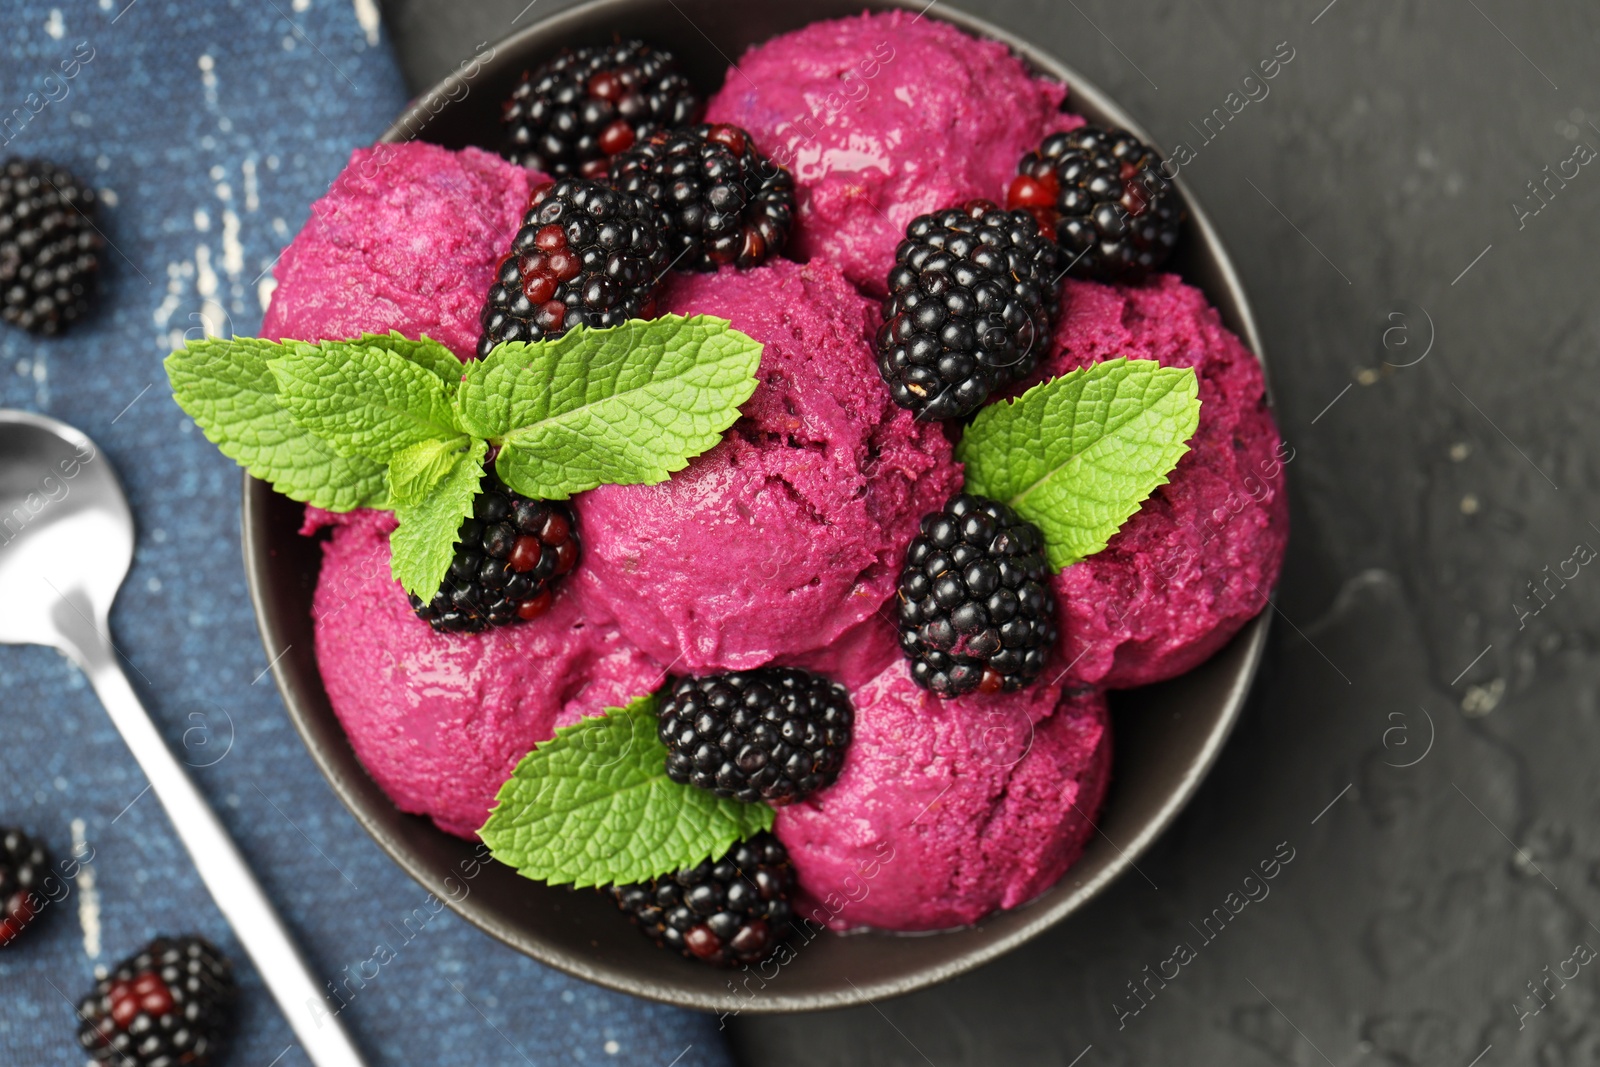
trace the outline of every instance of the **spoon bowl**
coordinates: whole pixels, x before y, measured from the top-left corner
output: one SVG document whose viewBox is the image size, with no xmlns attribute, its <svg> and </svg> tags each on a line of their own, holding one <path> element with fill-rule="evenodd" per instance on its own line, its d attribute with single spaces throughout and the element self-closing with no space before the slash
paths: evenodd
<svg viewBox="0 0 1600 1067">
<path fill-rule="evenodd" d="M 86 435 L 62 422 L 28 412 L 0 411 L 0 580 L 0 643 L 36 643 L 57 646 L 80 660 L 94 629 L 101 629 L 133 559 L 134 529 L 131 513 L 112 466 Z"/>
</svg>

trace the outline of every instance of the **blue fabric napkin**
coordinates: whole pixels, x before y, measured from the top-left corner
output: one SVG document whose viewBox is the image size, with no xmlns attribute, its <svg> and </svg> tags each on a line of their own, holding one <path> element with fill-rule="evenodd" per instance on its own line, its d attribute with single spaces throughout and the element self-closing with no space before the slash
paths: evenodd
<svg viewBox="0 0 1600 1067">
<path fill-rule="evenodd" d="M 107 245 L 100 303 L 86 322 L 59 339 L 42 340 L 0 323 L 0 405 L 48 413 L 84 429 L 119 470 L 139 524 L 138 555 L 113 616 L 113 636 L 126 655 L 134 683 L 257 870 L 320 975 L 356 989 L 343 1016 L 375 1065 L 601 1064 L 720 1065 L 729 1062 L 713 1019 L 616 995 L 548 970 L 483 935 L 447 911 L 432 913 L 428 896 L 368 840 L 319 775 L 280 705 L 255 628 L 239 555 L 239 475 L 171 402 L 160 363 L 166 352 L 203 328 L 254 334 L 271 287 L 270 266 L 356 146 L 371 142 L 405 103 L 401 79 L 385 44 L 374 0 L 7 0 L 0 31 L 0 156 L 41 156 L 60 162 L 104 192 Z M 200 932 L 239 961 L 242 996 L 238 1033 L 227 1064 L 292 1067 L 307 1061 L 201 885 L 146 783 L 79 672 L 51 650 L 0 646 L 0 822 L 40 834 L 61 861 L 78 845 L 93 862 L 0 959 L 0 1064 L 79 1064 L 73 1004 L 107 968 L 159 933 Z"/>
</svg>

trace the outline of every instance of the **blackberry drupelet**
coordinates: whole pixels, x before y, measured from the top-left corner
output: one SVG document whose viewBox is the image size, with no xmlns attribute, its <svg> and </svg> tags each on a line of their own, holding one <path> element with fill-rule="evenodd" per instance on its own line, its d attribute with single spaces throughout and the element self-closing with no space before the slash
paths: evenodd
<svg viewBox="0 0 1600 1067">
<path fill-rule="evenodd" d="M 1156 151 L 1120 129 L 1090 125 L 1052 135 L 1022 160 L 1007 193 L 1007 207 L 1029 210 L 1060 244 L 1062 264 L 1072 276 L 1108 282 L 1136 281 L 1162 265 L 1176 244 L 1184 215 L 1177 189 L 1161 170 L 1162 160 Z"/>
<path fill-rule="evenodd" d="M 911 662 L 913 680 L 941 697 L 1019 689 L 1037 678 L 1057 637 L 1055 605 L 1048 584 L 1049 572 L 1040 531 L 1004 504 L 964 492 L 952 498 L 946 507 L 922 518 L 919 536 L 910 544 L 898 584 L 900 644 Z"/>
<path fill-rule="evenodd" d="M 527 168 L 555 176 L 603 177 L 612 157 L 660 130 L 689 123 L 699 109 L 698 97 L 670 53 L 635 40 L 567 51 L 526 74 L 504 106 L 502 122 L 504 133 L 503 155 Z"/>
<path fill-rule="evenodd" d="M 560 336 L 574 326 L 609 327 L 654 315 L 654 292 L 667 265 L 661 213 L 642 196 L 617 191 L 590 180 L 569 178 L 535 187 L 522 225 L 501 264 L 482 313 L 478 357 L 483 358 L 499 343 L 513 341 L 531 342 Z"/>
<path fill-rule="evenodd" d="M 793 177 L 787 169 L 770 161 L 756 146 L 749 134 L 735 125 L 705 125 L 660 132 L 618 156 L 612 164 L 610 182 L 616 188 L 645 195 L 666 214 L 670 261 L 683 270 L 713 271 L 730 263 L 747 270 L 782 252 L 790 235 L 795 201 Z"/>
<path fill-rule="evenodd" d="M 725 856 L 647 882 L 610 887 L 609 891 L 620 908 L 658 945 L 679 951 L 687 957 L 722 966 L 757 963 L 771 954 L 788 935 L 793 910 L 789 899 L 797 880 L 786 849 L 772 834 L 765 831 L 734 845 Z"/>
<path fill-rule="evenodd" d="M 1048 341 L 1057 299 L 1055 246 L 1026 211 L 1005 211 L 986 200 L 971 200 L 961 206 L 914 218 L 896 252 L 877 340 L 878 368 L 895 402 L 925 421 L 960 419 L 977 410 L 995 389 L 1029 375 Z"/>
<path fill-rule="evenodd" d="M 35 918 L 45 899 L 39 891 L 41 883 L 48 871 L 49 859 L 42 846 L 18 828 L 0 828 L 0 948 L 10 944 Z"/>
<path fill-rule="evenodd" d="M 489 464 L 474 504 L 474 515 L 461 524 L 453 560 L 439 591 L 428 602 L 413 594 L 410 601 L 416 614 L 439 632 L 475 632 L 537 618 L 550 609 L 557 581 L 575 567 L 582 552 L 574 512 L 566 502 L 533 500 L 516 493 L 500 481 Z"/>
<path fill-rule="evenodd" d="M 801 669 L 769 666 L 750 671 L 681 678 L 675 683 L 660 712 L 659 737 L 667 747 L 666 770 L 671 780 L 704 788 L 725 797 L 780 806 L 802 800 L 832 783 L 840 771 L 852 735 L 853 711 L 847 692 L 839 684 Z"/>
<path fill-rule="evenodd" d="M 0 165 L 0 319 L 33 332 L 55 335 L 87 312 L 94 296 L 103 241 L 94 224 L 96 193 L 64 169 L 43 160 L 11 159 Z"/>
<path fill-rule="evenodd" d="M 235 986 L 230 963 L 206 939 L 192 936 L 155 939 L 140 953 L 122 962 L 79 1003 L 79 1043 L 97 1063 L 126 1067 L 202 1067 L 215 1061 L 231 1020 Z"/>
</svg>

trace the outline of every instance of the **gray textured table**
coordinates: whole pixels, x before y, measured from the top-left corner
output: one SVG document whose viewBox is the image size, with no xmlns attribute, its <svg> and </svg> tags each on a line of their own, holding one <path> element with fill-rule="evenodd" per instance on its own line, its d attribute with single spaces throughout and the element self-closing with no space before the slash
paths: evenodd
<svg viewBox="0 0 1600 1067">
<path fill-rule="evenodd" d="M 1593 816 L 1599 775 L 1600 584 L 1574 546 L 1600 544 L 1596 429 L 1600 168 L 1566 164 L 1577 176 L 1530 192 L 1583 144 L 1600 148 L 1600 91 L 1592 52 L 1600 41 L 1600 8 L 1576 1 L 1524 5 L 1505 0 L 1203 0 L 1199 3 L 1013 0 L 971 7 L 1062 56 L 1112 92 L 1169 147 L 1184 140 L 1196 153 L 1182 172 L 1231 245 L 1264 327 L 1291 464 L 1294 533 L 1269 660 L 1246 718 L 1199 798 L 1139 867 L 1085 912 L 1017 954 L 931 992 L 823 1017 L 740 1020 L 735 1047 L 750 1064 L 1354 1064 L 1580 1064 L 1600 1060 L 1596 976 L 1579 944 L 1600 946 L 1600 881 Z M 482 41 L 500 37 L 526 0 L 494 0 L 465 11 L 442 0 L 392 0 L 388 15 L 412 87 L 428 83 Z M 1293 856 L 1262 898 L 1223 924 L 1204 922 L 1274 852 Z M 1295 55 L 1265 96 L 1226 112 L 1243 76 L 1284 41 Z M 1180 941 L 1195 958 L 1169 964 Z"/>
</svg>

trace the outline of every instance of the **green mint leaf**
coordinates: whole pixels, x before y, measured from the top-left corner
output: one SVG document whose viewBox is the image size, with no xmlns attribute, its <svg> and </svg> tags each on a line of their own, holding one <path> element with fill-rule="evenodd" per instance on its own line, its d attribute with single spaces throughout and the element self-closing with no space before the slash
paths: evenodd
<svg viewBox="0 0 1600 1067">
<path fill-rule="evenodd" d="M 277 383 L 267 363 L 288 353 L 284 345 L 254 338 L 208 339 L 192 342 L 168 355 L 164 364 L 176 402 L 223 453 L 291 499 L 333 511 L 349 511 L 360 507 L 388 508 L 388 488 L 383 465 L 361 456 L 346 456 L 296 422 L 277 400 Z"/>
<path fill-rule="evenodd" d="M 453 394 L 459 386 L 465 371 L 463 363 L 444 345 L 424 335 L 415 340 L 407 338 L 394 330 L 385 335 L 364 334 L 355 342 L 385 349 L 433 372 L 446 384 L 448 394 Z"/>
<path fill-rule="evenodd" d="M 396 506 L 418 505 L 455 465 L 457 458 L 465 452 L 472 439 L 463 434 L 452 440 L 430 439 L 419 442 L 396 453 L 390 460 L 388 474 L 391 499 Z"/>
<path fill-rule="evenodd" d="M 1074 371 L 1031 388 L 1016 400 L 984 406 L 964 434 L 956 455 L 965 464 L 967 490 L 1008 504 L 1041 530 L 1051 566 L 1058 570 L 1100 551 L 1185 454 L 1199 419 L 1198 385 L 1193 369 L 1163 367 L 1154 361 L 1118 358 Z"/>
<path fill-rule="evenodd" d="M 461 427 L 471 434 L 498 441 L 497 474 L 516 491 L 535 498 L 560 499 L 602 484 L 655 484 L 686 466 L 690 459 L 714 446 L 739 416 L 738 407 L 754 393 L 762 345 L 718 318 L 669 316 L 598 330 L 578 327 L 555 341 L 501 344 L 486 358 L 466 365 L 466 377 L 455 399 Z"/>
<path fill-rule="evenodd" d="M 479 834 L 496 858 L 518 869 L 524 876 L 554 884 L 584 886 L 638 882 L 723 854 L 734 842 L 771 827 L 775 811 L 766 805 L 720 798 L 705 790 L 673 782 L 665 773 L 666 750 L 657 736 L 657 697 L 647 696 L 635 699 L 625 708 L 609 708 L 603 718 L 591 718 L 561 729 L 522 760 L 498 794 L 498 802 Z"/>
<path fill-rule="evenodd" d="M 317 344 L 296 343 L 268 364 L 278 384 L 278 401 L 298 423 L 342 454 L 364 456 L 379 463 L 388 463 L 397 452 L 429 439 L 451 440 L 461 435 L 444 381 L 427 367 L 414 363 L 398 352 L 369 343 L 340 341 Z"/>
<path fill-rule="evenodd" d="M 439 590 L 452 559 L 460 525 L 471 513 L 482 477 L 487 445 L 480 439 L 469 439 L 465 448 L 458 447 L 453 463 L 427 494 L 415 504 L 395 506 L 398 525 L 390 537 L 392 575 L 406 591 L 428 600 Z"/>
</svg>

